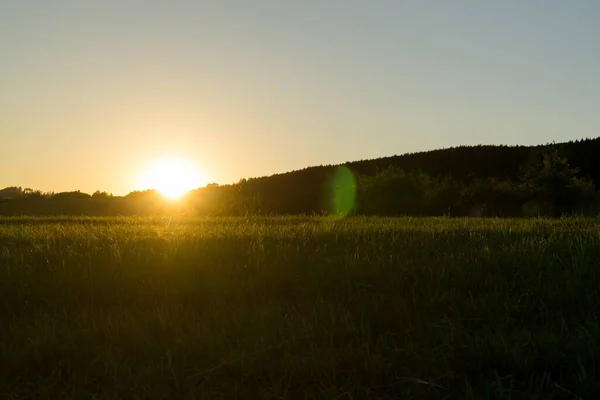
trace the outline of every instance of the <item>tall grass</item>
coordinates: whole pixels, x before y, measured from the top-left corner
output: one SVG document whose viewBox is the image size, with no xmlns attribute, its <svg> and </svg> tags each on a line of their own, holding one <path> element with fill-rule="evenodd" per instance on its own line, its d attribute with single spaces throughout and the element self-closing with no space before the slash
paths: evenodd
<svg viewBox="0 0 600 400">
<path fill-rule="evenodd" d="M 245 398 L 267 399 L 520 398 L 596 398 L 600 393 L 600 221 L 588 219 L 547 220 L 331 218 L 280 218 L 0 218 L 0 398 L 193 399 Z"/>
</svg>

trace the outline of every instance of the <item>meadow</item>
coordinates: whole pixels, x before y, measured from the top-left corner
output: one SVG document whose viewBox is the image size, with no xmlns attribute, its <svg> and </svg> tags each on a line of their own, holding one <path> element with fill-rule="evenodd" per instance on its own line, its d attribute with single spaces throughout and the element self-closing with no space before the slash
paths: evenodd
<svg viewBox="0 0 600 400">
<path fill-rule="evenodd" d="M 600 219 L 509 219 L 277 217 L 267 218 L 37 218 L 0 218 L 0 398 L 7 399 L 458 399 L 593 399 L 600 393 Z"/>
</svg>

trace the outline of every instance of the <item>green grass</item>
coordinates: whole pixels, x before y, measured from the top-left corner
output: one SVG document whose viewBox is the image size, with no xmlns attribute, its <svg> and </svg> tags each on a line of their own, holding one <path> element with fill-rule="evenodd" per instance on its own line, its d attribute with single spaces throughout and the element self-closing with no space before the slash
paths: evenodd
<svg viewBox="0 0 600 400">
<path fill-rule="evenodd" d="M 597 398 L 600 393 L 600 221 L 591 219 L 529 220 L 334 218 L 195 219 L 75 218 L 0 218 L 0 398 L 145 399 L 346 399 L 447 398 L 452 399 Z"/>
</svg>

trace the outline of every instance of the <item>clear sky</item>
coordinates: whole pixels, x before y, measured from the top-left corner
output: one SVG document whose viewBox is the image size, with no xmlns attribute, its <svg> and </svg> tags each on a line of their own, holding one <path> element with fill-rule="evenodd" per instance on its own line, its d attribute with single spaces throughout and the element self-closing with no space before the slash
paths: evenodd
<svg viewBox="0 0 600 400">
<path fill-rule="evenodd" d="M 467 144 L 531 144 L 598 136 L 600 121 L 600 2 L 596 0 L 452 0 L 363 0 L 199 0 L 191 1 L 75 0 L 0 0 L 0 187 L 16 185 L 56 191 L 102 189 L 121 195 L 135 189 L 137 173 L 160 157 L 184 157 L 197 163 L 210 181 L 222 183 L 306 167 Z"/>
</svg>

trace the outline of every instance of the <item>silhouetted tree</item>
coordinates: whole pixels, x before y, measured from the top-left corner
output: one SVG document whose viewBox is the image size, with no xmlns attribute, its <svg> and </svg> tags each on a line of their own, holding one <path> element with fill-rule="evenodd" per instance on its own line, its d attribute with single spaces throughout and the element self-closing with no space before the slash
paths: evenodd
<svg viewBox="0 0 600 400">
<path fill-rule="evenodd" d="M 55 194 L 52 196 L 52 200 L 76 199 L 89 198 L 92 196 L 88 194 L 78 190 L 76 191 L 64 192 L 60 192 Z"/>
<path fill-rule="evenodd" d="M 42 199 L 44 198 L 44 193 L 39 190 L 34 190 L 30 188 L 25 188 L 23 191 L 23 196 L 27 199 L 29 200 Z"/>
<path fill-rule="evenodd" d="M 522 168 L 521 179 L 524 189 L 529 194 L 530 207 L 534 205 L 538 212 L 545 215 L 556 216 L 576 211 L 579 206 L 593 198 L 594 188 L 593 182 L 587 179 L 576 177 L 580 169 L 571 167 L 566 157 L 561 157 L 554 146 L 547 150 L 534 155 L 529 163 Z"/>
<path fill-rule="evenodd" d="M 113 197 L 112 193 L 109 193 L 105 191 L 100 191 L 98 190 L 94 192 L 91 197 L 97 199 L 108 199 Z"/>
</svg>

